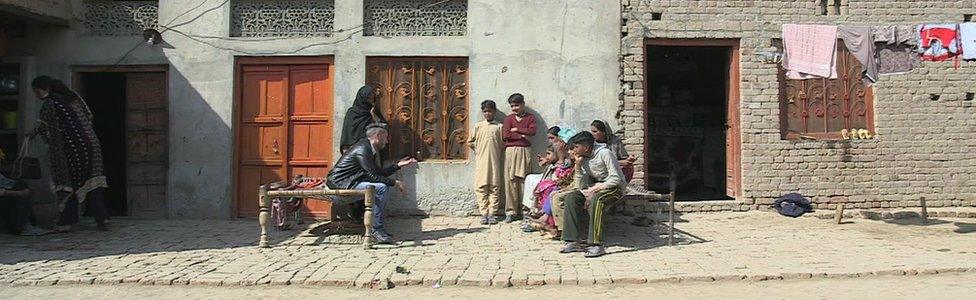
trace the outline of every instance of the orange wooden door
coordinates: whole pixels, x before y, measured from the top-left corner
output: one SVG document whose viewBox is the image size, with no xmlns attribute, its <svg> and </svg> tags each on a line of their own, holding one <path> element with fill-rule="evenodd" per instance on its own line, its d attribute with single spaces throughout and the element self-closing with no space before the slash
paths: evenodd
<svg viewBox="0 0 976 300">
<path fill-rule="evenodd" d="M 259 208 L 256 190 L 258 186 L 287 178 L 286 170 L 285 149 L 287 145 L 285 121 L 285 107 L 288 97 L 288 68 L 284 66 L 244 66 L 240 80 L 241 86 L 239 130 L 239 150 L 237 197 L 238 216 L 256 216 Z"/>
<path fill-rule="evenodd" d="M 236 204 L 238 217 L 254 217 L 258 212 L 257 186 L 288 179 L 297 175 L 325 177 L 332 163 L 332 113 L 333 97 L 331 69 L 330 65 L 278 65 L 246 65 L 241 67 L 239 82 L 239 125 Z M 331 216 L 331 205 L 319 201 L 309 201 L 304 211 L 316 217 L 327 218 Z"/>
<path fill-rule="evenodd" d="M 332 161 L 332 113 L 333 101 L 332 78 L 327 65 L 309 65 L 305 66 L 291 66 L 289 77 L 291 91 L 290 93 L 288 129 L 289 138 L 288 173 L 289 177 L 300 175 L 312 177 L 325 177 L 330 169 Z M 331 218 L 331 204 L 323 201 L 306 201 L 303 211 L 317 218 Z"/>
</svg>

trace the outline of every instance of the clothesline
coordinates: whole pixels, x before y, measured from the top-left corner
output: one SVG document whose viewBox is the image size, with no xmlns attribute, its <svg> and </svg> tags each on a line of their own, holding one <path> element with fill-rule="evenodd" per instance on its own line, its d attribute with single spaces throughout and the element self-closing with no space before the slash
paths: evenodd
<svg viewBox="0 0 976 300">
<path fill-rule="evenodd" d="M 941 61 L 954 60 L 957 69 L 960 60 L 976 60 L 976 23 L 968 22 L 955 24 L 888 25 L 884 26 L 789 24 L 782 25 L 782 36 L 784 51 L 782 65 L 787 71 L 787 76 L 792 79 L 825 78 L 837 78 L 836 66 L 837 58 L 837 39 L 842 40 L 845 46 L 863 66 L 862 76 L 866 85 L 878 81 L 878 75 L 891 75 L 909 72 L 918 67 L 921 61 Z"/>
</svg>

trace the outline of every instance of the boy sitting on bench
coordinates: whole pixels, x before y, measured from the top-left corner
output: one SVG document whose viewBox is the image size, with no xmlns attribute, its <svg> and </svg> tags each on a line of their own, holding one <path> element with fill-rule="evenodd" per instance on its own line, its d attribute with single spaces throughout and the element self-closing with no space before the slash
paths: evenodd
<svg viewBox="0 0 976 300">
<path fill-rule="evenodd" d="M 575 166 L 574 179 L 579 185 L 576 190 L 565 196 L 564 228 L 562 234 L 562 238 L 566 243 L 560 253 L 585 252 L 584 257 L 598 257 L 606 254 L 605 249 L 602 245 L 603 216 L 606 209 L 620 202 L 626 186 L 623 173 L 615 155 L 606 145 L 597 143 L 591 133 L 583 131 L 575 135 L 566 142 L 570 155 L 574 157 Z M 587 212 L 589 217 L 588 228 L 588 235 L 589 243 L 585 244 L 581 238 L 584 228 L 587 224 L 586 217 Z"/>
</svg>

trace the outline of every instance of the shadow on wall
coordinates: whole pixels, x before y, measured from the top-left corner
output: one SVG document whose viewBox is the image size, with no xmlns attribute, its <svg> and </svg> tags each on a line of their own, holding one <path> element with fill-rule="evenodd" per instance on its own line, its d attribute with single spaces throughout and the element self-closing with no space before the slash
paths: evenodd
<svg viewBox="0 0 976 300">
<path fill-rule="evenodd" d="M 168 85 L 169 97 L 169 148 L 168 205 L 170 218 L 211 219 L 223 219 L 236 217 L 237 213 L 232 202 L 235 196 L 231 188 L 235 174 L 231 174 L 234 158 L 234 134 L 229 124 L 213 109 L 213 105 L 224 105 L 224 103 L 209 103 L 207 99 L 214 102 L 214 97 L 207 98 L 197 90 L 211 83 L 209 80 L 189 79 L 186 74 L 208 74 L 207 69 L 214 67 L 208 64 L 195 65 L 187 64 L 181 66 L 170 64 Z M 224 85 L 213 86 L 213 92 L 225 95 Z M 225 105 L 233 108 L 233 100 Z M 258 208 L 255 201 L 253 211 L 257 212 Z M 258 187 L 254 186 L 255 196 Z"/>
<path fill-rule="evenodd" d="M 433 153 L 434 149 L 426 145 L 420 134 L 411 129 L 409 136 L 401 143 L 391 143 L 391 147 L 406 144 L 418 145 L 414 152 L 411 156 L 419 157 L 422 162 L 416 165 L 404 168 L 398 171 L 392 178 L 400 180 L 404 183 L 406 190 L 402 193 L 394 189 L 394 193 L 390 199 L 387 210 L 390 215 L 426 216 L 430 214 L 437 215 L 467 215 L 466 210 L 474 211 L 474 203 L 473 190 L 469 189 L 457 190 L 458 186 L 467 187 L 471 185 L 460 182 L 464 178 L 451 175 L 460 174 L 469 166 L 468 160 L 448 161 L 429 161 L 438 153 Z M 449 151 L 462 151 L 466 153 L 470 153 L 464 144 L 448 146 Z M 387 157 L 385 163 L 394 163 L 403 157 Z"/>
<path fill-rule="evenodd" d="M 527 106 L 525 111 L 536 116 L 536 135 L 531 138 L 533 156 L 532 165 L 533 173 L 541 173 L 541 167 L 534 161 L 534 154 L 544 154 L 549 143 L 547 139 L 547 131 L 550 126 L 545 117 L 544 117 L 536 110 L 531 106 Z"/>
</svg>

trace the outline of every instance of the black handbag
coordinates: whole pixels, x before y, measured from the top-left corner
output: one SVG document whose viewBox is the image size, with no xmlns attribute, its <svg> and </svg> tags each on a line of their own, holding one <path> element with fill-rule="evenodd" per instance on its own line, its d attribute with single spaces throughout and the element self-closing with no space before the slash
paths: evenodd
<svg viewBox="0 0 976 300">
<path fill-rule="evenodd" d="M 15 160 L 11 174 L 11 179 L 41 179 L 42 175 L 39 158 L 28 156 L 29 149 L 29 145 L 32 139 L 31 137 L 27 137 L 24 141 L 19 151 L 18 156 Z"/>
</svg>

